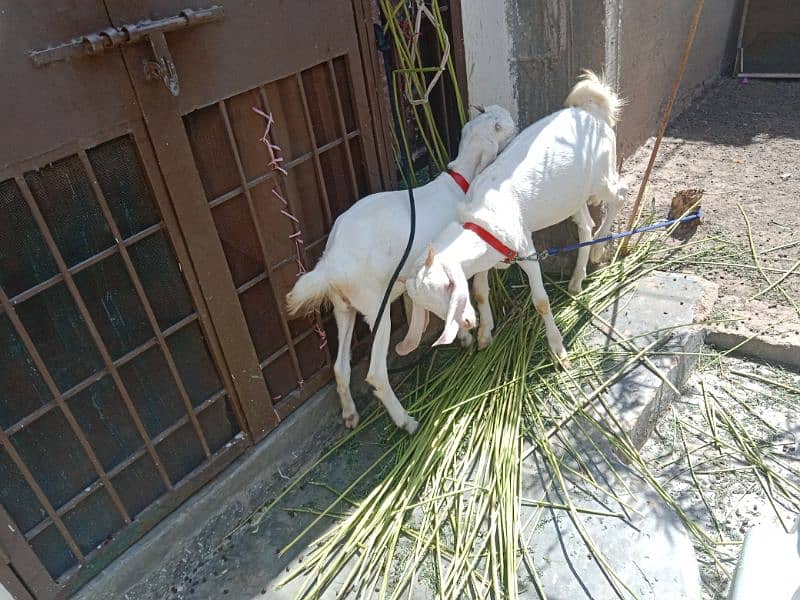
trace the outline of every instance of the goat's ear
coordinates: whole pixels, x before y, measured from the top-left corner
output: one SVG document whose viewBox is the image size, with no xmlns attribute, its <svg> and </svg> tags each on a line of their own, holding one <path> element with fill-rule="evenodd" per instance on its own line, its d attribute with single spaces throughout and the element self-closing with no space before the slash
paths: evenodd
<svg viewBox="0 0 800 600">
<path fill-rule="evenodd" d="M 496 159 L 499 151 L 499 145 L 497 141 L 484 136 L 484 142 L 482 145 L 481 151 L 476 169 L 476 175 L 480 173 Z"/>
<path fill-rule="evenodd" d="M 428 247 L 427 254 L 425 262 L 425 266 L 429 268 L 433 265 L 435 254 L 435 250 L 432 244 L 429 244 Z"/>
<path fill-rule="evenodd" d="M 418 347 L 429 322 L 429 312 L 416 303 L 412 303 L 412 313 L 409 324 L 409 328 L 406 337 L 402 341 L 397 344 L 395 348 L 398 355 L 403 356 L 408 354 Z"/>
<path fill-rule="evenodd" d="M 447 314 L 445 318 L 445 326 L 443 332 L 433 345 L 434 346 L 451 343 L 455 338 L 459 329 L 459 323 L 463 316 L 466 305 L 468 301 L 468 286 L 466 278 L 460 265 L 452 267 L 444 262 L 443 268 L 447 276 L 452 287 L 449 302 Z"/>
<path fill-rule="evenodd" d="M 474 110 L 480 114 L 486 113 L 485 112 L 485 107 L 482 105 L 472 105 L 472 107 Z"/>
</svg>

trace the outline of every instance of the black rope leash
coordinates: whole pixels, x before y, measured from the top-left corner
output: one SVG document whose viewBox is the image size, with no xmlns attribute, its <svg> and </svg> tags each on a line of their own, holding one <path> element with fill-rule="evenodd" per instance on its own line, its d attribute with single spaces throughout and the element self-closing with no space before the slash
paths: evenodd
<svg viewBox="0 0 800 600">
<path fill-rule="evenodd" d="M 373 334 L 377 332 L 392 291 L 401 271 L 407 260 L 414 242 L 416 226 L 416 211 L 414 194 L 410 178 L 406 178 L 404 166 L 405 158 L 399 151 L 398 167 L 402 178 L 407 184 L 410 213 L 410 226 L 409 237 L 403 254 L 389 282 L 380 305 L 373 328 Z M 375 24 L 376 45 L 383 55 L 389 88 L 390 97 L 395 97 L 393 90 L 394 83 L 391 71 L 391 45 L 388 38 L 379 25 Z M 397 139 L 399 139 L 402 132 L 398 113 L 400 107 L 391 102 L 393 121 Z"/>
</svg>

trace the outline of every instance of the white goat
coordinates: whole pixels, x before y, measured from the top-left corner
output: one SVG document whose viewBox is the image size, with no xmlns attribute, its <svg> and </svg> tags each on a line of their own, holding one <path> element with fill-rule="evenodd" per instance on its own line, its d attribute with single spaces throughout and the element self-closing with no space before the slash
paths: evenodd
<svg viewBox="0 0 800 600">
<path fill-rule="evenodd" d="M 402 255 L 408 240 L 410 217 L 407 190 L 375 193 L 356 203 L 335 221 L 325 251 L 313 270 L 301 276 L 287 297 L 288 312 L 293 315 L 314 310 L 327 300 L 332 304 L 338 331 L 338 351 L 334 371 L 345 425 L 351 429 L 357 425 L 359 417 L 350 392 L 350 348 L 357 312 L 363 314 L 370 328 L 375 332 L 367 378 L 397 426 L 414 434 L 419 423 L 404 410 L 389 384 L 387 358 L 391 329 L 388 305 L 379 324 L 374 323 L 388 283 Z M 509 112 L 498 106 L 489 106 L 463 127 L 458 157 L 448 166 L 453 175 L 444 172 L 431 182 L 414 190 L 416 206 L 416 234 L 409 257 L 391 293 L 390 302 L 405 292 L 404 282 L 413 272 L 416 258 L 444 227 L 458 217 L 458 206 L 464 202 L 465 192 L 457 181 L 459 175 L 464 178 L 464 185 L 487 167 L 517 131 Z M 460 313 L 456 330 L 463 328 L 462 342 L 471 343 L 470 331 L 477 321 L 472 306 Z M 487 313 L 491 323 L 491 312 L 485 300 L 488 296 L 488 282 L 485 274 L 475 280 L 476 299 L 482 314 Z M 412 350 L 398 343 L 397 352 L 404 354 Z M 414 323 L 415 330 L 425 328 L 427 323 Z"/>
<path fill-rule="evenodd" d="M 418 261 L 415 277 L 406 282 L 407 292 L 414 304 L 411 323 L 424 324 L 428 310 L 442 318 L 460 320 L 462 315 L 473 312 L 466 291 L 465 279 L 501 264 L 513 256 L 526 257 L 536 252 L 530 234 L 571 217 L 578 227 L 580 242 L 590 241 L 593 224 L 587 205 L 606 201 L 606 215 L 597 233 L 597 237 L 606 236 L 624 200 L 625 188 L 620 185 L 616 165 L 616 139 L 613 129 L 621 102 L 611 89 L 588 70 L 566 99 L 566 108 L 536 122 L 520 133 L 497 160 L 474 181 L 460 215 L 460 221 L 449 224 L 429 249 L 426 259 Z M 544 320 L 550 348 L 559 360 L 567 359 L 562 339 L 552 314 L 537 260 L 518 262 L 528 276 L 535 307 Z M 602 259 L 603 247 L 597 246 L 580 248 L 569 288 L 572 293 L 580 292 L 590 254 L 594 262 Z M 412 349 L 418 345 L 422 331 L 411 327 L 402 346 Z M 454 334 L 453 325 L 448 320 L 442 343 L 450 343 Z"/>
</svg>

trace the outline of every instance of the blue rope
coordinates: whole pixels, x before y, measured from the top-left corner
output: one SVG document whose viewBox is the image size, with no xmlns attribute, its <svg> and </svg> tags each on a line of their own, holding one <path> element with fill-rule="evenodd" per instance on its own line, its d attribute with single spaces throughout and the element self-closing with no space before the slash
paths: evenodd
<svg viewBox="0 0 800 600">
<path fill-rule="evenodd" d="M 584 242 L 558 248 L 551 248 L 539 253 L 535 253 L 529 256 L 516 258 L 514 262 L 533 260 L 539 260 L 559 254 L 577 250 L 583 247 L 614 240 L 645 232 L 667 227 L 677 223 L 682 223 L 694 221 L 703 218 L 703 212 L 699 208 L 696 212 L 674 219 L 666 220 L 655 223 L 628 231 L 611 234 L 610 235 Z"/>
</svg>

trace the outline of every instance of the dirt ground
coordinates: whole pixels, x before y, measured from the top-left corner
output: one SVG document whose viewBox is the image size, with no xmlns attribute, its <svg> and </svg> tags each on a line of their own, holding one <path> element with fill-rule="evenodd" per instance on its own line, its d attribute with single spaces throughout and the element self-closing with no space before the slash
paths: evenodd
<svg viewBox="0 0 800 600">
<path fill-rule="evenodd" d="M 705 218 L 695 237 L 713 236 L 725 242 L 718 256 L 703 256 L 685 269 L 718 283 L 721 295 L 748 298 L 770 285 L 754 264 L 742 208 L 749 219 L 754 244 L 766 276 L 774 283 L 790 269 L 797 269 L 762 297 L 764 314 L 752 315 L 770 335 L 773 321 L 791 319 L 790 329 L 800 332 L 800 318 L 792 304 L 800 300 L 800 133 L 800 81 L 724 80 L 708 91 L 669 126 L 643 204 L 645 216 L 663 217 L 675 192 L 696 187 L 705 191 L 702 202 Z M 776 511 L 746 461 L 707 445 L 714 435 L 705 411 L 707 401 L 719 402 L 768 455 L 776 459 L 788 480 L 800 485 L 800 375 L 772 365 L 728 357 L 715 362 L 710 349 L 680 399 L 660 421 L 655 435 L 641 451 L 666 489 L 718 544 L 712 552 L 697 548 L 705 599 L 726 599 L 727 587 L 737 562 L 741 543 L 748 528 L 763 522 L 776 522 L 776 512 L 790 525 L 798 508 L 778 500 Z M 617 226 L 623 230 L 653 146 L 652 139 L 623 165 L 623 175 L 631 186 L 625 218 Z M 780 384 L 770 384 L 741 375 L 749 373 Z M 686 452 L 695 471 L 694 482 Z"/>
<path fill-rule="evenodd" d="M 726 78 L 706 92 L 671 123 L 664 138 L 643 203 L 643 215 L 653 212 L 658 219 L 667 213 L 672 196 L 680 189 L 697 188 L 704 190 L 702 206 L 706 218 L 696 235 L 717 236 L 733 243 L 727 256 L 711 260 L 725 264 L 697 264 L 692 271 L 718 283 L 722 295 L 750 296 L 768 285 L 752 266 L 745 221 L 738 207 L 740 203 L 750 222 L 756 249 L 762 255 L 763 265 L 773 281 L 800 259 L 800 85 L 800 81 L 751 80 L 746 84 L 737 79 Z M 621 230 L 630 212 L 654 143 L 653 138 L 623 163 L 622 174 L 630 187 L 625 215 L 618 225 Z M 781 285 L 793 298 L 800 299 L 800 273 L 788 277 Z M 776 289 L 765 295 L 768 300 L 785 303 L 787 299 Z M 743 268 L 730 265 L 743 262 L 748 265 Z"/>
</svg>

